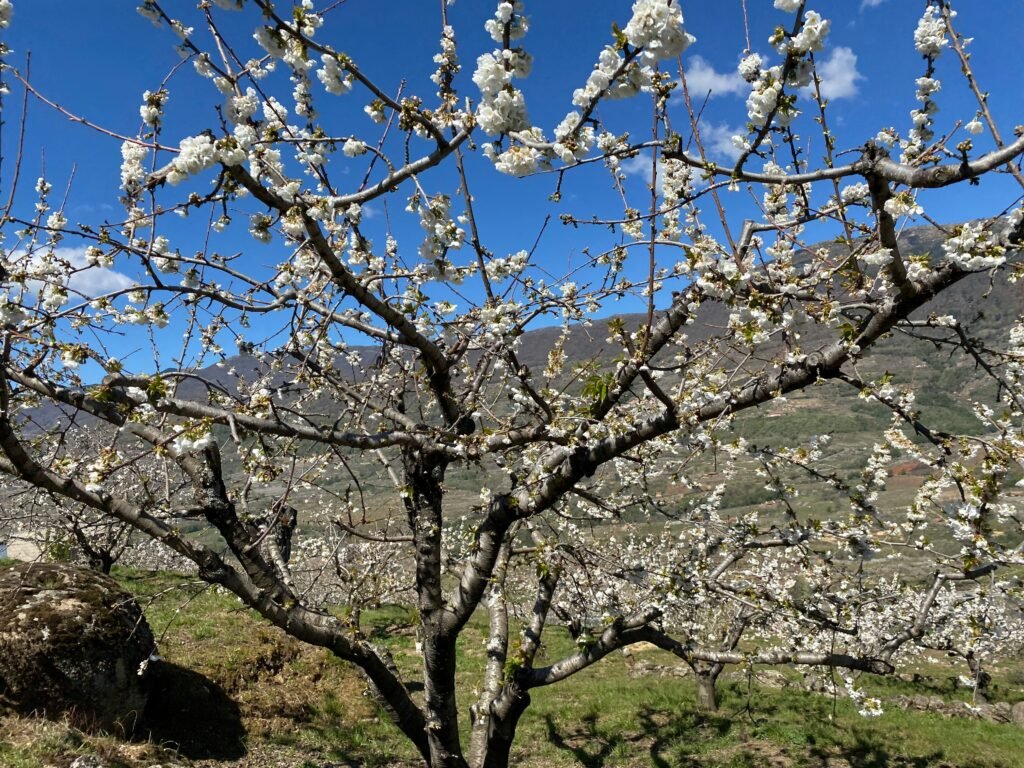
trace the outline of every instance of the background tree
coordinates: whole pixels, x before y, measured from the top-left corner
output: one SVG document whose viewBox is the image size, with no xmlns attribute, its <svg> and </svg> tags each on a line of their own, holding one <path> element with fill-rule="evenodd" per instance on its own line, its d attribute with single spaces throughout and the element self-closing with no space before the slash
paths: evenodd
<svg viewBox="0 0 1024 768">
<path fill-rule="evenodd" d="M 443 3 L 429 91 L 377 82 L 374 64 L 343 52 L 345 6 L 206 0 L 179 20 L 162 3 L 146 0 L 139 11 L 177 37 L 178 51 L 219 102 L 207 115 L 172 111 L 184 68 L 143 94 L 139 133 L 100 127 L 34 87 L 27 67 L 5 70 L 6 82 L 120 141 L 122 216 L 74 223 L 45 177 L 29 203 L 17 190 L 25 142 L 5 162 L 3 349 L 0 359 L 0 447 L 9 476 L 156 540 L 288 633 L 356 665 L 401 732 L 431 766 L 504 766 L 533 689 L 560 682 L 629 644 L 646 640 L 676 655 L 706 678 L 705 704 L 723 664 L 803 664 L 884 673 L 924 634 L 943 592 L 1021 560 L 1018 508 L 1005 497 L 1024 452 L 1021 434 L 1023 320 L 1005 326 L 997 344 L 974 337 L 970 318 L 935 314 L 931 302 L 980 272 L 995 283 L 1020 276 L 1022 137 L 1004 138 L 946 2 L 930 2 L 905 39 L 922 58 L 909 131 L 886 128 L 839 147 L 819 60 L 827 49 L 830 22 L 798 0 L 777 0 L 763 29 L 751 26 L 738 72 L 747 85 L 746 116 L 728 166 L 713 157 L 699 94 L 690 94 L 680 55 L 693 41 L 676 0 L 638 0 L 593 52 L 598 61 L 557 118 L 533 122 L 521 87 L 534 65 L 525 41 L 531 24 L 521 2 L 501 2 L 485 24 L 490 50 L 470 49 L 475 71 L 462 73 L 449 4 Z M 889 414 L 851 482 L 829 472 L 822 439 L 776 440 L 758 449 L 733 432 L 736 416 L 813 387 L 854 390 Z M 346 559 L 342 534 L 380 545 L 379 559 L 407 565 L 422 639 L 422 696 L 415 696 L 388 654 L 359 630 L 360 581 Z M 902 332 L 977 363 L 998 386 L 998 399 L 976 400 L 973 433 L 928 422 L 916 405 L 910 371 L 877 371 L 872 357 L 890 334 Z M 460 737 L 455 643 L 478 610 L 489 623 L 485 683 L 471 708 L 468 744 Z M 972 195 L 982 187 L 988 216 L 912 240 L 898 234 L 932 194 Z M 761 472 L 780 514 L 731 519 L 719 510 L 730 480 L 713 486 L 704 478 L 728 458 L 728 473 Z M 580 244 L 567 254 L 517 223 L 519 199 L 540 189 Z M 928 474 L 912 504 L 888 510 L 880 504 L 894 451 L 915 457 Z M 936 122 L 942 56 L 972 102 L 963 122 Z M 841 499 L 844 511 L 825 520 L 784 479 L 788 471 L 810 475 Z M 575 653 L 543 664 L 539 652 L 551 617 L 564 621 L 578 643 Z M 585 214 L 558 205 L 597 182 L 605 191 Z M 915 552 L 915 579 L 872 564 L 904 552 Z M 106 448 L 83 455 L 73 434 L 106 429 Z M 357 605 L 343 621 L 323 606 L 340 594 Z M 82 279 L 114 269 L 105 291 L 88 290 Z M 302 529 L 287 534 L 286 506 L 298 510 Z M 672 485 L 692 489 L 689 504 L 665 493 Z M 0 25 L 11 24 L 11 3 L 0 0 Z M 391 500 L 381 501 L 376 477 L 391 485 Z M 640 191 L 627 170 L 648 176 Z M 46 415 L 57 404 L 71 419 Z"/>
</svg>

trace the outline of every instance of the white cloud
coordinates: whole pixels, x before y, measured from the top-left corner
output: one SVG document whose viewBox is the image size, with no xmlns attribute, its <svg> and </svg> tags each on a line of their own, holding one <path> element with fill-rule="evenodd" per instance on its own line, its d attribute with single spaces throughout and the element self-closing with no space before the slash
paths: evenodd
<svg viewBox="0 0 1024 768">
<path fill-rule="evenodd" d="M 89 266 L 85 256 L 85 248 L 57 248 L 57 256 L 68 260 L 77 271 L 71 276 L 68 286 L 69 291 L 80 293 L 88 297 L 92 297 L 119 290 L 123 290 L 131 287 L 137 283 L 124 274 L 109 268 L 96 266 Z"/>
<path fill-rule="evenodd" d="M 862 10 L 869 7 L 876 7 L 882 4 L 886 0 L 862 0 L 861 7 Z"/>
<path fill-rule="evenodd" d="M 652 167 L 650 154 L 641 153 L 621 161 L 620 166 L 621 170 L 628 176 L 639 176 L 648 184 L 650 184 L 652 175 Z M 658 164 L 660 169 L 661 161 Z"/>
<path fill-rule="evenodd" d="M 70 263 L 75 271 L 71 276 L 67 286 L 69 293 L 90 298 L 113 292 L 130 288 L 137 282 L 124 274 L 109 268 L 89 265 L 85 257 L 86 247 L 60 247 L 55 250 L 55 256 Z M 28 290 L 36 292 L 42 287 L 38 281 L 33 280 L 28 283 Z"/>
<path fill-rule="evenodd" d="M 743 135 L 743 129 L 732 127 L 725 123 L 719 124 L 701 121 L 700 128 L 701 140 L 710 159 L 720 161 L 736 161 L 742 152 L 732 141 L 733 135 Z M 637 176 L 650 186 L 652 175 L 651 154 L 642 153 L 622 161 L 620 165 L 622 171 L 629 176 Z M 659 194 L 663 193 L 662 183 L 664 176 L 662 172 L 662 163 L 659 159 L 658 166 Z M 697 155 L 695 150 L 690 153 Z"/>
<path fill-rule="evenodd" d="M 706 60 L 697 54 L 690 58 L 685 71 L 688 90 L 694 98 L 702 99 L 710 92 L 711 97 L 726 95 L 744 95 L 749 91 L 750 87 L 736 71 L 720 73 Z"/>
<path fill-rule="evenodd" d="M 817 70 L 821 83 L 822 97 L 832 100 L 852 97 L 858 93 L 857 81 L 865 79 L 863 75 L 857 70 L 857 57 L 853 50 L 847 47 L 840 46 L 833 49 L 830 56 L 817 66 Z"/>
<path fill-rule="evenodd" d="M 652 164 L 650 154 L 642 153 L 635 156 L 623 160 L 620 165 L 621 170 L 628 176 L 639 176 L 649 187 L 652 177 Z M 658 177 L 657 188 L 658 195 L 664 194 L 664 183 L 663 162 L 659 159 L 657 162 L 657 173 Z"/>
<path fill-rule="evenodd" d="M 731 127 L 727 124 L 705 123 L 701 125 L 701 138 L 707 151 L 718 158 L 733 161 L 739 158 L 741 151 L 732 141 L 732 136 L 745 134 L 743 129 Z"/>
</svg>

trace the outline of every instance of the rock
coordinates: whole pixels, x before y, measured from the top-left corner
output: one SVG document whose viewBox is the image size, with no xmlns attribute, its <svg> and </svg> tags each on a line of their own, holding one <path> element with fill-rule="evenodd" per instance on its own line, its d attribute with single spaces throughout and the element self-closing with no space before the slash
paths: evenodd
<svg viewBox="0 0 1024 768">
<path fill-rule="evenodd" d="M 831 678 L 820 673 L 813 671 L 805 674 L 801 684 L 804 690 L 815 693 L 824 694 L 831 694 L 834 689 L 834 684 Z"/>
<path fill-rule="evenodd" d="M 108 768 L 107 763 L 97 756 L 93 755 L 84 755 L 77 758 L 70 764 L 69 768 Z"/>
<path fill-rule="evenodd" d="M 155 646 L 153 636 L 135 599 L 110 578 L 94 571 L 65 565 L 23 563 L 0 572 L 0 704 L 22 713 L 41 713 L 51 717 L 69 716 L 76 726 L 129 733 L 145 707 L 148 692 L 147 665 Z"/>
<path fill-rule="evenodd" d="M 755 673 L 755 678 L 759 684 L 769 688 L 785 688 L 790 687 L 791 681 L 781 671 L 768 669 L 769 670 L 761 670 Z"/>
<path fill-rule="evenodd" d="M 674 677 L 686 677 L 689 673 L 689 668 L 682 665 L 663 665 L 657 664 L 645 659 L 639 659 L 634 661 L 627 666 L 627 674 L 632 678 L 637 678 L 647 676 Z"/>
<path fill-rule="evenodd" d="M 979 719 L 999 723 L 1013 722 L 1013 710 L 1008 703 L 981 703 L 973 704 L 961 701 L 946 701 L 937 696 L 915 695 L 911 696 L 896 696 L 890 701 L 901 709 L 932 712 L 951 718 L 958 718 Z M 1019 715 L 1024 722 L 1024 702 L 1014 706 L 1021 707 Z"/>
<path fill-rule="evenodd" d="M 1024 728 L 1024 701 L 1013 704 L 1010 714 L 1010 721 L 1020 727 Z"/>
<path fill-rule="evenodd" d="M 995 703 L 983 705 L 983 710 L 985 719 L 995 722 L 1000 722 L 1004 723 L 1011 722 L 1011 716 L 1012 710 L 1010 704 L 1003 702 Z"/>
</svg>

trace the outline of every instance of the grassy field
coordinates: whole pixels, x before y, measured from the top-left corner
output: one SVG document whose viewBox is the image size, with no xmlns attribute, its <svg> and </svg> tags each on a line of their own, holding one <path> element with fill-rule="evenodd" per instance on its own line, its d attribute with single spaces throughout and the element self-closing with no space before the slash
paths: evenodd
<svg viewBox="0 0 1024 768">
<path fill-rule="evenodd" d="M 98 754 L 113 768 L 148 768 L 153 765 L 323 768 L 355 765 L 367 768 L 416 765 L 415 755 L 375 706 L 354 670 L 319 650 L 302 647 L 239 606 L 235 599 L 180 576 L 122 571 L 117 578 L 142 601 L 164 657 L 143 727 L 133 742 L 80 733 L 64 724 L 11 716 L 0 718 L 0 764 L 6 768 L 65 768 L 80 754 Z M 722 707 L 715 715 L 700 714 L 695 708 L 695 686 L 685 677 L 636 674 L 645 662 L 672 667 L 673 658 L 644 650 L 628 658 L 618 654 L 561 685 L 536 691 L 520 730 L 514 760 L 524 766 L 751 768 L 760 767 L 905 768 L 1019 768 L 1024 765 L 1024 728 L 887 708 L 880 718 L 862 719 L 848 701 L 788 688 L 772 689 L 737 673 L 720 683 Z M 407 679 L 415 679 L 419 661 L 414 651 L 413 616 L 405 609 L 388 607 L 369 616 L 369 632 L 389 646 Z M 967 694 L 951 685 L 953 671 L 934 666 L 917 685 L 888 678 L 866 686 L 884 697 L 918 692 L 963 699 Z M 480 675 L 485 646 L 480 624 L 470 624 L 460 648 L 464 712 Z M 1006 701 L 1021 699 L 1022 660 L 1009 660 L 995 671 L 995 696 Z M 568 637 L 555 631 L 544 651 L 550 660 L 570 650 Z"/>
</svg>

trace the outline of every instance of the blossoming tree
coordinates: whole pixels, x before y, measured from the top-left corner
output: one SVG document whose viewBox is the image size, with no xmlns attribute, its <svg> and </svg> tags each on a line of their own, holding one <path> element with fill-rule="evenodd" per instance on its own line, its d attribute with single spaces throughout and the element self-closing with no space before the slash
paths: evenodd
<svg viewBox="0 0 1024 768">
<path fill-rule="evenodd" d="M 4 46 L 5 116 L 10 126 L 16 89 L 120 143 L 122 216 L 74 223 L 44 177 L 26 209 L 17 191 L 25 131 L 4 164 L 0 384 L 0 466 L 13 483 L 134 527 L 293 636 L 355 664 L 398 728 L 431 766 L 506 766 L 518 723 L 535 688 L 561 682 L 627 645 L 646 640 L 676 655 L 702 676 L 704 704 L 713 705 L 714 680 L 726 664 L 800 664 L 883 673 L 927 635 L 942 644 L 931 618 L 979 604 L 972 584 L 1021 559 L 1018 509 L 1006 494 L 1024 454 L 1024 318 L 1005 328 L 999 345 L 973 337 L 967 318 L 929 313 L 928 302 L 979 272 L 1000 283 L 1020 276 L 1024 137 L 998 124 L 949 2 L 932 0 L 906 39 L 922 58 L 909 130 L 886 127 L 840 147 L 819 65 L 831 22 L 799 0 L 775 0 L 773 31 L 749 28 L 740 66 L 747 124 L 731 140 L 728 165 L 711 151 L 699 93 L 689 91 L 681 54 L 693 44 L 678 0 L 639 0 L 593 49 L 594 67 L 550 124 L 529 117 L 526 87 L 534 61 L 555 53 L 528 50 L 530 20 L 521 2 L 501 2 L 484 26 L 492 41 L 466 76 L 448 2 L 440 5 L 431 87 L 419 93 L 374 79 L 375 62 L 345 54 L 341 5 L 250 0 L 203 0 L 179 19 L 182 5 L 145 0 L 138 11 L 173 37 L 187 66 L 144 94 L 138 133 L 101 125 L 41 92 Z M 891 414 L 852 482 L 824 470 L 827 436 L 757 447 L 729 432 L 737 415 L 817 385 L 853 389 Z M 909 377 L 874 375 L 871 355 L 895 331 L 977 363 L 999 387 L 999 402 L 973 404 L 979 430 L 961 435 L 921 417 Z M 372 601 L 413 594 L 422 642 L 422 697 L 405 681 L 387 652 L 363 636 L 357 612 L 369 589 Z M 934 228 L 932 252 L 915 252 L 898 233 L 932 195 L 963 194 L 997 177 L 988 218 Z M 464 743 L 459 726 L 456 640 L 476 614 L 487 616 L 487 664 Z M 515 225 L 518 196 L 541 187 L 551 209 L 582 242 L 567 260 L 546 252 L 544 234 Z M 783 514 L 728 517 L 720 503 L 731 476 L 755 472 Z M 920 462 L 927 475 L 911 503 L 890 509 L 880 502 L 895 450 Z M 936 118 L 943 56 L 974 104 L 961 123 Z M 847 509 L 825 520 L 803 505 L 787 472 L 823 484 Z M 220 102 L 210 114 L 175 113 L 175 87 L 192 75 Z M 870 571 L 869 558 L 908 552 L 928 562 L 926 579 Z M 549 623 L 567 626 L 578 650 L 544 665 L 537 653 Z M 460 471 L 484 478 L 478 500 L 455 503 L 450 480 Z M 584 215 L 562 205 L 580 188 L 607 189 Z M 722 487 L 696 481 L 713 454 L 728 464 Z M 390 485 L 390 503 L 362 491 L 374 466 Z M 84 288 L 83 275 L 118 274 L 125 282 L 102 292 Z M 197 521 L 220 535 L 220 546 L 206 546 L 187 531 Z M 534 328 L 546 328 L 540 363 L 522 341 Z M 76 430 L 94 430 L 103 448 L 77 452 Z M 339 599 L 357 608 L 345 622 L 323 608 Z M 663 492 L 671 483 L 696 489 L 687 505 Z M 589 327 L 604 351 L 576 356 Z M 0 0 L 0 29 L 16 24 L 10 0 Z"/>
</svg>

